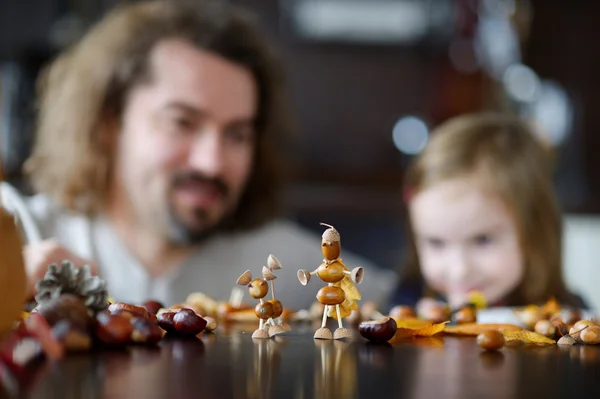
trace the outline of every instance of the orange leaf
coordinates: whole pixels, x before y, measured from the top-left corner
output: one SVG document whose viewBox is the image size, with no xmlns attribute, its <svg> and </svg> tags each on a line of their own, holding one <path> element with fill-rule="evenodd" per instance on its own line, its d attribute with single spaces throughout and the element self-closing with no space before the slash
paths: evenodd
<svg viewBox="0 0 600 399">
<path fill-rule="evenodd" d="M 496 330 L 501 332 L 514 331 L 518 331 L 522 330 L 522 327 L 516 325 L 510 324 L 486 324 L 468 323 L 452 326 L 446 326 L 444 330 L 445 333 L 458 335 L 471 336 L 476 336 L 483 332 L 492 330 Z"/>
<path fill-rule="evenodd" d="M 561 307 L 557 300 L 553 297 L 551 297 L 541 308 L 544 314 L 548 317 L 550 317 L 555 314 L 561 311 Z"/>
<path fill-rule="evenodd" d="M 519 331 L 507 331 L 503 332 L 504 338 L 508 341 L 512 341 L 516 340 L 521 341 L 525 343 L 544 344 L 555 344 L 556 341 L 538 333 L 526 330 Z"/>
<path fill-rule="evenodd" d="M 432 323 L 431 322 L 415 318 L 394 318 L 397 324 L 398 329 L 399 328 L 403 328 L 413 330 L 423 328 L 431 325 Z"/>
<path fill-rule="evenodd" d="M 445 325 L 447 322 L 436 324 L 427 323 L 427 325 L 423 325 L 418 327 L 413 328 L 407 327 L 399 327 L 396 332 L 395 337 L 399 338 L 416 337 L 427 337 L 432 336 L 444 330 Z"/>
</svg>

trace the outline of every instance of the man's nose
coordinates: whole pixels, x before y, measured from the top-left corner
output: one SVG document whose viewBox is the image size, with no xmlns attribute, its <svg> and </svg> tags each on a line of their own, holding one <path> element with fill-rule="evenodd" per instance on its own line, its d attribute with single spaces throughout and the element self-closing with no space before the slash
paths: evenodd
<svg viewBox="0 0 600 399">
<path fill-rule="evenodd" d="M 214 177 L 219 177 L 226 165 L 225 159 L 225 150 L 223 141 L 220 133 L 217 128 L 205 128 L 196 135 L 195 139 L 191 142 L 188 154 L 188 163 L 191 168 L 207 176 Z"/>
</svg>

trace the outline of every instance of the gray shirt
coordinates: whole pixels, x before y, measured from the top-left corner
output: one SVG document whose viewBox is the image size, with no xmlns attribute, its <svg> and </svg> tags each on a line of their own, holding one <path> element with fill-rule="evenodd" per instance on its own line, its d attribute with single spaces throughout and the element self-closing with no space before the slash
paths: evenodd
<svg viewBox="0 0 600 399">
<path fill-rule="evenodd" d="M 316 292 L 326 284 L 317 278 L 312 279 L 307 286 L 302 286 L 296 277 L 297 269 L 315 270 L 322 261 L 319 236 L 309 232 L 289 221 L 279 220 L 252 231 L 236 234 L 218 234 L 203 242 L 188 259 L 159 276 L 151 276 L 143 265 L 131 254 L 107 219 L 101 216 L 91 218 L 65 211 L 57 206 L 47 196 L 39 195 L 28 198 L 20 196 L 14 188 L 4 183 L 0 186 L 1 198 L 6 208 L 15 214 L 21 224 L 28 242 L 33 242 L 49 238 L 53 238 L 77 255 L 97 263 L 100 275 L 107 281 L 110 296 L 116 300 L 139 304 L 149 299 L 159 300 L 168 306 L 184 301 L 189 293 L 201 292 L 217 300 L 227 300 L 239 276 L 246 270 L 250 270 L 253 277 L 260 277 L 262 266 L 266 265 L 269 254 L 276 256 L 281 263 L 283 269 L 276 271 L 275 290 L 277 297 L 285 307 L 295 309 L 308 308 L 316 299 Z M 397 281 L 396 273 L 375 266 L 370 262 L 346 251 L 342 248 L 341 256 L 345 265 L 350 269 L 361 265 L 365 270 L 364 281 L 358 286 L 362 299 L 385 305 Z M 253 301 L 244 289 L 247 300 Z M 343 230 L 341 234 L 343 245 Z"/>
</svg>

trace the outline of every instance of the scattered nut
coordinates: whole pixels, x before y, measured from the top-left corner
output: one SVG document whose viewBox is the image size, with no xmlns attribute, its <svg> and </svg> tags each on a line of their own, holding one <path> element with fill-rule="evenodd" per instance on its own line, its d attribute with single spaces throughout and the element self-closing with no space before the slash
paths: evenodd
<svg viewBox="0 0 600 399">
<path fill-rule="evenodd" d="M 412 308 L 408 306 L 402 305 L 397 305 L 392 308 L 389 313 L 390 317 L 397 319 L 415 318 L 416 316 Z"/>
<path fill-rule="evenodd" d="M 196 335 L 200 333 L 205 328 L 207 323 L 205 319 L 199 316 L 193 311 L 190 309 L 186 309 L 184 308 L 177 312 L 173 318 L 173 323 L 176 331 L 181 334 L 188 335 Z"/>
<path fill-rule="evenodd" d="M 91 320 L 90 314 L 87 307 L 77 295 L 66 293 L 41 304 L 35 309 L 45 318 L 49 325 L 53 326 L 62 320 L 68 320 L 77 328 L 84 330 L 89 327 Z"/>
<path fill-rule="evenodd" d="M 264 302 L 262 303 L 258 303 L 255 307 L 254 312 L 256 316 L 260 319 L 266 320 L 270 318 L 271 318 L 274 313 L 274 311 L 272 303 L 268 302 Z"/>
<path fill-rule="evenodd" d="M 534 331 L 549 338 L 553 338 L 555 336 L 556 332 L 556 327 L 548 320 L 540 320 L 535 324 Z"/>
<path fill-rule="evenodd" d="M 366 321 L 359 324 L 359 331 L 362 336 L 367 339 L 374 342 L 387 342 L 393 337 L 396 332 L 397 328 L 397 324 L 393 318 L 389 317 L 385 317 L 379 320 L 373 321 Z"/>
<path fill-rule="evenodd" d="M 168 333 L 176 333 L 176 330 L 174 324 L 174 320 L 173 320 L 176 313 L 177 312 L 168 311 L 161 313 L 157 315 L 158 323 L 159 327 L 166 331 Z"/>
<path fill-rule="evenodd" d="M 573 345 L 576 343 L 575 339 L 571 336 L 567 334 L 567 335 L 562 336 L 557 342 L 558 345 Z"/>
<path fill-rule="evenodd" d="M 119 345 L 127 343 L 131 338 L 131 334 L 134 330 L 129 318 L 119 315 L 114 315 L 103 312 L 97 315 L 94 330 L 95 336 L 102 342 L 109 345 Z"/>
<path fill-rule="evenodd" d="M 473 306 L 465 306 L 457 311 L 453 316 L 453 320 L 458 324 L 475 323 L 476 321 L 476 312 Z"/>
<path fill-rule="evenodd" d="M 217 329 L 217 322 L 215 318 L 211 317 L 203 317 L 206 321 L 207 323 L 205 329 L 206 331 L 211 332 Z"/>
<path fill-rule="evenodd" d="M 580 338 L 583 343 L 588 344 L 595 345 L 600 343 L 600 327 L 596 326 L 590 326 L 584 330 L 580 333 Z"/>
<path fill-rule="evenodd" d="M 85 331 L 81 330 L 73 325 L 69 320 L 62 320 L 53 326 L 52 333 L 57 340 L 62 343 L 66 350 L 70 352 L 75 352 L 86 351 L 90 349 L 92 345 L 92 340 L 89 334 Z"/>
<path fill-rule="evenodd" d="M 477 336 L 477 344 L 484 349 L 489 350 L 498 350 L 504 346 L 505 340 L 503 334 L 498 331 L 494 330 L 490 330 L 482 333 Z"/>
<path fill-rule="evenodd" d="M 150 300 L 145 302 L 142 306 L 148 313 L 156 315 L 160 309 L 164 308 L 164 305 L 157 301 L 153 300 Z"/>
<path fill-rule="evenodd" d="M 137 343 L 154 344 L 161 340 L 163 335 L 163 331 L 161 329 L 157 324 L 150 321 L 146 319 L 140 318 L 135 318 L 130 320 L 133 327 L 133 331 L 131 334 L 131 340 Z"/>
</svg>

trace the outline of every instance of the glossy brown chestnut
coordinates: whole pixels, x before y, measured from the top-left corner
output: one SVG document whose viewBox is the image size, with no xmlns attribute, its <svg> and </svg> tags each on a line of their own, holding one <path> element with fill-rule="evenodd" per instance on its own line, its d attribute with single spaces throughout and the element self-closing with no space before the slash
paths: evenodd
<svg viewBox="0 0 600 399">
<path fill-rule="evenodd" d="M 475 323 L 476 321 L 476 310 L 471 306 L 465 306 L 457 311 L 453 316 L 453 320 L 458 324 Z"/>
<path fill-rule="evenodd" d="M 163 304 L 157 301 L 153 300 L 150 300 L 145 302 L 142 306 L 148 313 L 156 315 L 161 308 L 165 308 Z"/>
<path fill-rule="evenodd" d="M 397 324 L 393 318 L 389 317 L 384 317 L 383 319 L 372 321 L 366 321 L 359 324 L 359 331 L 362 336 L 367 339 L 374 342 L 387 342 L 393 337 L 396 332 L 397 328 Z"/>
<path fill-rule="evenodd" d="M 205 328 L 207 323 L 206 320 L 196 314 L 193 310 L 184 308 L 178 311 L 173 318 L 174 326 L 176 330 L 179 334 L 190 335 L 196 335 L 201 332 Z"/>
<path fill-rule="evenodd" d="M 321 303 L 325 305 L 334 305 L 341 304 L 345 299 L 345 294 L 343 290 L 339 287 L 331 286 L 327 286 L 320 289 L 317 294 L 317 300 Z"/>
<path fill-rule="evenodd" d="M 133 327 L 133 331 L 131 335 L 131 339 L 133 342 L 147 344 L 154 344 L 161 340 L 163 335 L 161 328 L 157 324 L 150 321 L 146 319 L 140 318 L 134 318 L 130 320 Z"/>
<path fill-rule="evenodd" d="M 484 349 L 489 350 L 497 350 L 503 347 L 505 342 L 503 334 L 495 330 L 489 330 L 491 331 L 486 331 L 482 333 L 477 336 L 477 344 Z"/>
<path fill-rule="evenodd" d="M 335 261 L 328 264 L 324 262 L 318 267 L 317 271 L 317 275 L 325 282 L 330 283 L 334 283 L 342 280 L 344 276 L 344 270 L 345 272 L 344 266 L 339 262 Z"/>
<path fill-rule="evenodd" d="M 271 304 L 273 308 L 273 313 L 271 317 L 276 318 L 280 316 L 283 312 L 283 306 L 281 302 L 279 300 L 275 299 L 271 299 L 266 302 L 271 303 Z"/>
<path fill-rule="evenodd" d="M 260 319 L 266 320 L 272 317 L 274 313 L 273 304 L 269 302 L 262 302 L 264 303 L 259 303 L 255 306 L 255 310 L 254 311 L 256 316 Z"/>
<path fill-rule="evenodd" d="M 176 314 L 176 312 L 170 312 L 169 311 L 158 314 L 157 318 L 159 327 L 166 331 L 168 333 L 176 333 L 176 330 L 174 324 L 174 317 Z"/>
<path fill-rule="evenodd" d="M 133 327 L 129 318 L 119 315 L 114 315 L 102 312 L 96 316 L 96 322 L 94 328 L 95 336 L 102 342 L 109 345 L 121 345 L 126 343 L 130 340 Z"/>
</svg>

